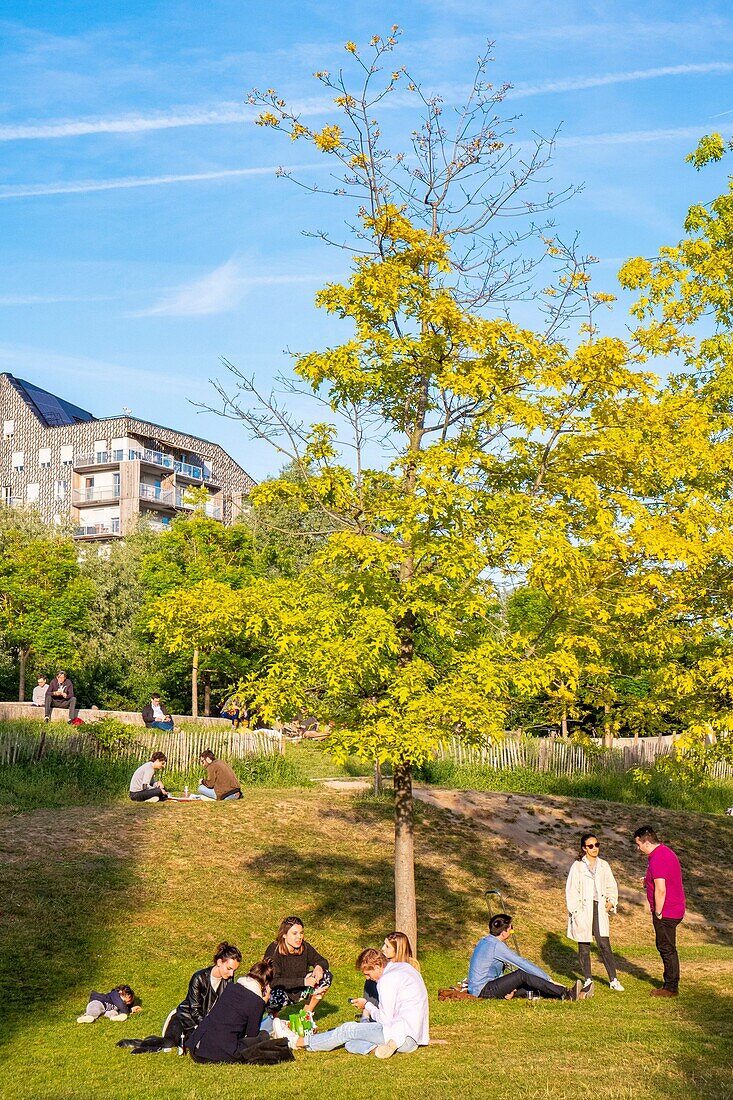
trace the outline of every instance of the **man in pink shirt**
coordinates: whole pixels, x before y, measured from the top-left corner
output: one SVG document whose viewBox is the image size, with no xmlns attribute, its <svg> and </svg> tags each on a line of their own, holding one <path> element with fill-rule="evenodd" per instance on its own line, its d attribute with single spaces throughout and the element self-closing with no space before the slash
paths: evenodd
<svg viewBox="0 0 733 1100">
<path fill-rule="evenodd" d="M 651 991 L 651 996 L 666 997 L 678 997 L 680 967 L 676 944 L 676 930 L 685 913 L 685 897 L 679 860 L 674 851 L 666 845 L 660 843 L 656 833 L 650 826 L 642 826 L 635 831 L 634 840 L 640 851 L 647 856 L 648 864 L 644 883 L 652 915 L 657 949 L 663 961 L 663 986 Z"/>
</svg>

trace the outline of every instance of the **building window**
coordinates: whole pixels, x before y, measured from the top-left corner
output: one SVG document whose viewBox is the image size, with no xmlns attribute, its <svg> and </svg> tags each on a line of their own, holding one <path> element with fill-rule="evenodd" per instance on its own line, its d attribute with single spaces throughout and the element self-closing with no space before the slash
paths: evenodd
<svg viewBox="0 0 733 1100">
<path fill-rule="evenodd" d="M 73 445 L 63 445 L 60 449 L 60 461 L 62 465 L 71 465 L 73 462 Z"/>
<path fill-rule="evenodd" d="M 51 448 L 43 448 L 39 450 L 38 456 L 39 468 L 49 468 L 51 465 Z"/>
<path fill-rule="evenodd" d="M 12 486 L 3 486 L 0 490 L 0 498 L 3 504 L 10 506 L 12 503 Z"/>
<path fill-rule="evenodd" d="M 40 487 L 39 483 L 28 483 L 26 490 L 26 501 L 29 503 L 36 503 L 39 499 L 39 493 Z"/>
<path fill-rule="evenodd" d="M 12 466 L 14 470 L 18 471 L 22 471 L 24 468 L 24 452 L 21 451 L 17 452 L 12 452 Z"/>
<path fill-rule="evenodd" d="M 120 521 L 119 517 L 111 517 L 111 529 L 112 533 L 118 534 L 120 531 Z"/>
<path fill-rule="evenodd" d="M 10 437 L 14 435 L 14 420 L 5 420 L 3 427 L 3 434 L 5 438 Z"/>
<path fill-rule="evenodd" d="M 68 482 L 64 480 L 57 480 L 54 484 L 54 499 L 58 501 L 65 500 L 68 488 Z"/>
</svg>

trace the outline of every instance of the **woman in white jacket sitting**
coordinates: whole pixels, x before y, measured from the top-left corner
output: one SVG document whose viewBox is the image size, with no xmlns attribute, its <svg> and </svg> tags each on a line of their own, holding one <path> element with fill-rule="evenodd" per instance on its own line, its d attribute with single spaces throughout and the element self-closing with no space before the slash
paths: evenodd
<svg viewBox="0 0 733 1100">
<path fill-rule="evenodd" d="M 609 864 L 599 857 L 599 842 L 595 833 L 586 833 L 581 836 L 579 853 L 570 870 L 566 885 L 566 899 L 569 916 L 567 936 L 577 942 L 579 959 L 585 981 L 585 988 L 592 986 L 592 978 L 590 954 L 590 942 L 594 937 L 609 977 L 611 989 L 622 993 L 624 989 L 617 977 L 614 959 L 610 944 L 610 929 L 609 914 L 616 912 L 618 901 L 618 888 Z"/>
</svg>

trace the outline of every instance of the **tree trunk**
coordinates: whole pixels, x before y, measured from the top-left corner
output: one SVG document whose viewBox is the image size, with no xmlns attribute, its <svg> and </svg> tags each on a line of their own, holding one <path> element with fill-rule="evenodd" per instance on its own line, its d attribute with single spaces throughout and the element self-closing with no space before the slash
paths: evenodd
<svg viewBox="0 0 733 1100">
<path fill-rule="evenodd" d="M 606 702 L 604 705 L 604 731 L 602 744 L 604 748 L 613 748 L 613 735 L 610 718 L 610 705 Z"/>
<path fill-rule="evenodd" d="M 192 700 L 191 711 L 193 719 L 198 717 L 198 682 L 199 660 L 199 649 L 195 648 L 193 653 L 191 682 L 192 690 Z"/>
<path fill-rule="evenodd" d="M 210 716 L 211 710 L 211 674 L 208 670 L 203 673 L 204 701 L 204 716 Z"/>
<path fill-rule="evenodd" d="M 561 736 L 566 740 L 568 735 L 567 714 L 567 709 L 564 705 L 563 707 L 561 723 Z"/>
<path fill-rule="evenodd" d="M 28 657 L 30 652 L 30 648 L 23 649 L 22 647 L 18 649 L 19 665 L 19 679 L 18 696 L 19 702 L 25 702 L 25 697 L 26 667 Z"/>
<path fill-rule="evenodd" d="M 378 760 L 375 760 L 374 767 L 374 786 L 373 791 L 374 795 L 379 795 L 382 791 L 382 776 L 380 764 Z"/>
<path fill-rule="evenodd" d="M 414 823 L 411 767 L 405 764 L 395 765 L 393 769 L 395 826 L 395 924 L 396 930 L 403 932 L 409 937 L 414 951 L 417 956 L 417 930 L 414 867 Z"/>
</svg>

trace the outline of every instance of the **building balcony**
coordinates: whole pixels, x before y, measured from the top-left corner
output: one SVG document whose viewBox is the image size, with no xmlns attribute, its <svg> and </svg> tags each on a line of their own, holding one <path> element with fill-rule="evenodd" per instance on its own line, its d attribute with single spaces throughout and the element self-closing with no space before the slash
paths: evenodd
<svg viewBox="0 0 733 1100">
<path fill-rule="evenodd" d="M 176 490 L 175 497 L 175 507 L 180 510 L 190 511 L 195 511 L 201 506 L 186 499 L 185 491 L 180 490 Z M 221 508 L 210 502 L 204 505 L 204 513 L 211 518 L 221 519 Z"/>
<path fill-rule="evenodd" d="M 139 495 L 141 500 L 145 502 L 149 502 L 157 507 L 174 508 L 174 494 L 173 490 L 163 488 L 143 483 L 139 483 Z"/>
<path fill-rule="evenodd" d="M 102 503 L 110 503 L 119 500 L 120 495 L 119 488 L 87 488 L 75 489 L 73 492 L 73 505 L 78 508 L 95 505 Z"/>
<path fill-rule="evenodd" d="M 113 519 L 109 522 L 77 527 L 74 531 L 74 537 L 77 539 L 106 539 L 120 537 L 120 523 L 119 519 Z"/>
<path fill-rule="evenodd" d="M 99 451 L 92 454 L 80 455 L 74 456 L 73 468 L 78 471 L 89 470 L 105 467 L 114 467 L 127 458 L 127 452 L 121 448 L 113 450 Z"/>
<path fill-rule="evenodd" d="M 191 464 L 176 459 L 170 454 L 150 449 L 116 449 L 75 456 L 73 464 L 75 470 L 80 471 L 114 467 L 125 461 L 138 461 L 147 466 L 169 470 L 176 473 L 179 477 L 195 482 L 216 483 L 211 470 L 207 471 L 201 466 Z"/>
</svg>

